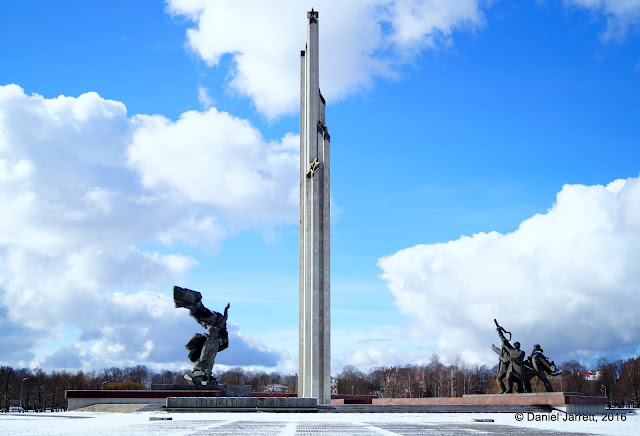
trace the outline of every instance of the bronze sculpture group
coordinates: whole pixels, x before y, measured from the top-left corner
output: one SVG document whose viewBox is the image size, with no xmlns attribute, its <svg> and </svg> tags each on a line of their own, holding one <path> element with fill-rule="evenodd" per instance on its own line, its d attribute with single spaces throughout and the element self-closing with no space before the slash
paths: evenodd
<svg viewBox="0 0 640 436">
<path fill-rule="evenodd" d="M 539 344 L 535 344 L 531 355 L 525 360 L 525 352 L 521 350 L 519 342 L 510 343 L 511 337 L 511 333 L 507 331 L 494 320 L 502 345 L 501 349 L 492 344 L 492 350 L 499 355 L 498 371 L 496 380 L 501 393 L 513 393 L 513 384 L 515 384 L 518 393 L 527 392 L 532 392 L 530 380 L 536 376 L 542 381 L 547 392 L 553 392 L 553 388 L 546 375 L 557 375 L 561 373 L 556 367 L 554 362 L 549 360 L 544 356 L 543 351 Z M 509 339 L 505 338 L 505 333 L 509 334 Z M 506 388 L 503 380 L 506 376 Z"/>
<path fill-rule="evenodd" d="M 210 310 L 202 304 L 202 295 L 198 292 L 188 289 L 174 286 L 174 300 L 176 308 L 187 308 L 191 316 L 205 329 L 207 333 L 195 333 L 185 346 L 188 351 L 188 357 L 194 364 L 192 371 L 184 376 L 189 383 L 196 386 L 205 386 L 209 384 L 216 384 L 216 379 L 211 375 L 217 353 L 226 349 L 229 344 L 227 325 L 229 303 L 224 310 L 224 314 Z M 548 392 L 553 392 L 553 388 L 546 375 L 557 375 L 563 372 L 557 370 L 554 362 L 548 360 L 539 344 L 534 345 L 531 355 L 525 360 L 525 352 L 521 350 L 519 341 L 511 344 L 511 333 L 507 331 L 494 320 L 502 344 L 501 349 L 492 344 L 492 350 L 499 355 L 498 370 L 496 380 L 501 393 L 512 393 L 514 383 L 518 393 L 531 392 L 531 379 L 537 376 L 542 382 Z M 505 333 L 510 336 L 507 340 Z M 506 377 L 506 385 L 503 381 Z"/>
<path fill-rule="evenodd" d="M 190 384 L 197 386 L 204 386 L 210 384 L 216 384 L 216 379 L 212 377 L 212 371 L 217 353 L 226 349 L 229 343 L 227 327 L 226 325 L 230 303 L 225 307 L 224 314 L 210 310 L 201 303 L 202 295 L 198 292 L 188 289 L 174 286 L 174 301 L 177 308 L 183 307 L 188 309 L 192 317 L 207 331 L 203 334 L 196 332 L 185 346 L 188 351 L 188 357 L 194 364 L 192 372 L 184 376 Z"/>
</svg>

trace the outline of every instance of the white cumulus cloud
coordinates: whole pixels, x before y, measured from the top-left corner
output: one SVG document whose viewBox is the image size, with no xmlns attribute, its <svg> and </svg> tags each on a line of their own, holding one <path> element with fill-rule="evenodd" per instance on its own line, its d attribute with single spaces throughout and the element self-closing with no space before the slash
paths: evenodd
<svg viewBox="0 0 640 436">
<path fill-rule="evenodd" d="M 171 365 L 185 360 L 182 346 L 195 329 L 186 313 L 177 313 L 168 294 L 157 291 L 159 286 L 167 286 L 198 265 L 197 260 L 184 253 L 171 251 L 175 240 L 215 248 L 232 228 L 231 221 L 238 213 L 250 216 L 243 224 L 268 225 L 293 220 L 295 207 L 289 205 L 295 191 L 298 162 L 295 150 L 296 137 L 289 135 L 276 143 L 266 142 L 248 122 L 211 109 L 205 113 L 189 112 L 174 123 L 158 116 L 128 116 L 124 104 L 89 93 L 74 97 L 48 98 L 35 94 L 29 96 L 17 85 L 0 86 L 0 201 L 4 207 L 0 217 L 0 312 L 3 331 L 7 336 L 0 340 L 1 363 L 44 362 L 58 364 L 82 362 L 86 368 L 140 363 L 129 359 L 146 359 L 148 363 Z M 274 366 L 279 356 L 253 346 L 236 333 L 236 362 L 248 356 L 247 365 L 264 363 Z M 22 335 L 30 346 L 16 350 L 12 332 Z M 67 345 L 48 355 L 40 351 L 64 340 Z M 68 330 L 77 332 L 76 343 L 68 345 Z"/>
<path fill-rule="evenodd" d="M 539 342 L 550 357 L 560 361 L 573 358 L 594 362 L 597 357 L 618 351 L 637 355 L 640 343 L 640 308 L 636 303 L 640 277 L 637 267 L 640 260 L 640 178 L 612 181 L 606 186 L 564 185 L 550 211 L 528 218 L 511 234 L 481 233 L 445 243 L 414 246 L 379 260 L 382 276 L 395 297 L 398 308 L 415 319 L 415 335 L 446 355 L 464 352 L 465 360 L 490 363 L 496 358 L 489 349 L 490 344 L 499 342 L 493 323 L 495 317 L 526 349 Z"/>
<path fill-rule="evenodd" d="M 137 170 L 146 188 L 174 193 L 192 202 L 210 205 L 222 215 L 232 216 L 235 222 L 254 222 L 264 220 L 276 222 L 295 220 L 298 201 L 299 140 L 297 135 L 287 135 L 279 142 L 267 142 L 258 130 L 247 121 L 212 108 L 205 112 L 185 112 L 176 123 L 161 116 L 137 116 L 134 121 L 136 125 L 132 143 L 127 152 L 129 165 Z"/>
<path fill-rule="evenodd" d="M 199 88 L 198 86 L 198 100 L 201 105 L 206 109 L 208 109 L 214 105 L 214 101 L 210 96 L 208 88 L 200 86 Z"/>
<path fill-rule="evenodd" d="M 607 29 L 602 36 L 605 41 L 610 40 L 622 39 L 626 35 L 630 28 L 640 25 L 640 0 L 565 0 L 566 4 L 586 9 L 598 14 L 602 14 L 607 19 Z"/>
<path fill-rule="evenodd" d="M 370 0 L 354 1 L 324 0 L 313 2 L 301 2 L 297 0 L 283 0 L 275 2 L 257 2 L 245 0 L 196 1 L 192 0 L 168 0 L 167 11 L 175 16 L 183 16 L 195 24 L 187 32 L 188 46 L 211 66 L 217 65 L 224 55 L 232 56 L 235 68 L 229 83 L 230 89 L 241 95 L 250 97 L 259 111 L 270 118 L 295 111 L 299 100 L 297 86 L 290 86 L 299 82 L 299 51 L 304 49 L 306 38 L 306 12 L 313 7 L 320 12 L 321 89 L 328 101 L 334 101 L 357 89 L 369 86 L 375 77 L 393 75 L 398 66 L 411 61 L 410 55 L 421 49 L 435 47 L 442 42 L 449 42 L 452 32 L 458 28 L 473 28 L 483 25 L 484 19 L 478 0 Z"/>
</svg>

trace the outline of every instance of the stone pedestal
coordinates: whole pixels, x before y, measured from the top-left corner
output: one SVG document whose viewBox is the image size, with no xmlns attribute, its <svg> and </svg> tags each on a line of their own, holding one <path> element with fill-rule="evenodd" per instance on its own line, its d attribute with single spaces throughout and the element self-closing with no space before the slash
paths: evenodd
<svg viewBox="0 0 640 436">
<path fill-rule="evenodd" d="M 151 390 L 173 390 L 188 391 L 192 390 L 205 391 L 220 390 L 224 385 L 220 385 L 212 384 L 203 386 L 199 386 L 184 384 L 151 384 Z"/>
<path fill-rule="evenodd" d="M 279 397 L 221 397 L 212 398 L 200 397 L 196 398 L 188 397 L 168 397 L 166 400 L 166 409 L 170 411 L 195 412 L 317 412 L 317 402 L 316 398 Z"/>
<path fill-rule="evenodd" d="M 251 397 L 252 389 L 250 385 L 233 385 L 211 384 L 203 386 L 170 384 L 153 384 L 150 390 L 187 391 L 202 391 L 204 396 L 242 397 Z M 218 395 L 209 395 L 209 391 L 217 391 L 221 393 Z"/>
<path fill-rule="evenodd" d="M 587 396 L 581 393 L 561 392 L 539 392 L 541 393 L 503 394 L 471 394 L 460 397 L 401 398 L 375 398 L 371 401 L 373 406 L 407 406 L 407 411 L 416 412 L 438 412 L 442 413 L 461 412 L 466 409 L 470 412 L 486 411 L 496 412 L 528 411 L 556 410 L 570 414 L 584 414 L 595 415 L 603 413 L 607 404 L 607 398 Z M 336 399 L 334 404 L 344 404 L 344 399 Z"/>
</svg>

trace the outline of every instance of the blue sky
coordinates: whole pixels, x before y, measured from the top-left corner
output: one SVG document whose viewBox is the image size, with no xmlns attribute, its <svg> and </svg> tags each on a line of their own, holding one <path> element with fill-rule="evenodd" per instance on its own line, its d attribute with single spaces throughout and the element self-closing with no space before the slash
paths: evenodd
<svg viewBox="0 0 640 436">
<path fill-rule="evenodd" d="M 328 102 L 326 121 L 332 138 L 332 354 L 334 374 L 347 363 L 362 367 L 425 362 L 434 354 L 492 365 L 495 317 L 528 349 L 539 342 L 556 362 L 575 359 L 591 366 L 599 357 L 627 358 L 640 352 L 640 317 L 636 291 L 640 285 L 640 171 L 638 126 L 640 91 L 640 1 L 605 0 L 523 1 L 374 0 L 355 2 L 145 1 L 6 1 L 0 8 L 0 197 L 5 207 L 0 216 L 0 328 L 0 364 L 98 370 L 104 366 L 146 364 L 155 369 L 187 367 L 183 343 L 200 328 L 183 311 L 172 307 L 171 288 L 175 283 L 203 292 L 207 306 L 219 311 L 230 301 L 231 345 L 218 359 L 219 365 L 297 371 L 298 220 L 297 195 L 299 52 L 305 45 L 306 9 L 320 10 L 321 89 Z"/>
</svg>

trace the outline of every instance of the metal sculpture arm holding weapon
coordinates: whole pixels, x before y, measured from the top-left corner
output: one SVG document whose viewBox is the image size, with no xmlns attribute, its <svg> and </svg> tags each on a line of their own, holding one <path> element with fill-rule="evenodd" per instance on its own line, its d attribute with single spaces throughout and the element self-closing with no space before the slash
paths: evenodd
<svg viewBox="0 0 640 436">
<path fill-rule="evenodd" d="M 507 331 L 502 327 L 498 323 L 496 319 L 494 319 L 494 323 L 496 324 L 499 336 L 500 336 L 502 344 L 502 348 L 499 348 L 492 344 L 492 350 L 500 356 L 500 362 L 510 362 L 509 353 L 509 349 L 513 348 L 504 336 L 503 332 L 509 333 L 509 342 L 511 339 L 511 333 Z"/>
<path fill-rule="evenodd" d="M 509 334 L 509 338 L 508 341 L 510 341 L 512 337 L 511 332 L 507 331 L 501 326 L 498 323 L 496 319 L 494 319 L 494 322 L 497 328 L 496 330 L 497 330 L 501 338 L 504 338 L 504 333 L 505 333 Z"/>
</svg>

